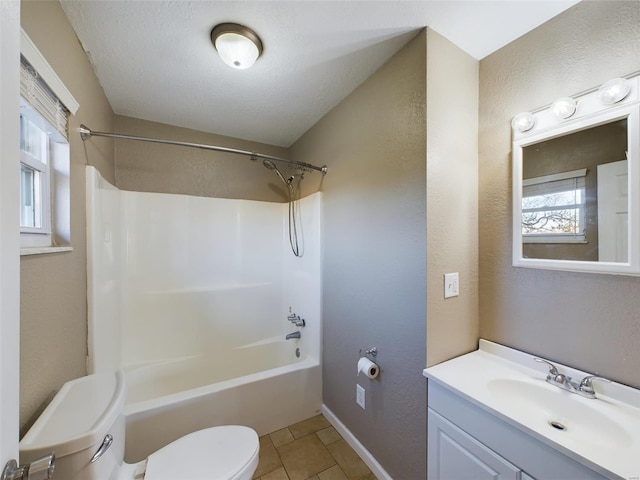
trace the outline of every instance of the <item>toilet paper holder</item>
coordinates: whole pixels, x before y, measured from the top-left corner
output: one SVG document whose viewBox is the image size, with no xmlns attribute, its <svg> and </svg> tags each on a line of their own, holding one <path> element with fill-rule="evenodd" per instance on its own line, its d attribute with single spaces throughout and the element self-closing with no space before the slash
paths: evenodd
<svg viewBox="0 0 640 480">
<path fill-rule="evenodd" d="M 360 349 L 359 351 L 359 355 L 361 358 L 367 356 L 367 355 L 371 355 L 375 357 L 377 354 L 377 349 L 376 347 L 372 347 L 372 348 L 366 350 L 364 349 Z"/>
</svg>

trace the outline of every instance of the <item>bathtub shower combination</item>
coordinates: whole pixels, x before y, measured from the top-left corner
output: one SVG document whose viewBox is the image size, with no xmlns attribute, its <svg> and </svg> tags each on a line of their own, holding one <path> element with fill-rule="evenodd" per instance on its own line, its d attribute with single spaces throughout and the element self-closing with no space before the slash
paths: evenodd
<svg viewBox="0 0 640 480">
<path fill-rule="evenodd" d="M 89 374 L 123 369 L 127 385 L 125 412 L 127 424 L 126 461 L 134 462 L 187 433 L 211 426 L 231 424 L 249 425 L 262 435 L 317 414 L 321 409 L 320 331 L 320 233 L 321 193 L 300 200 L 305 256 L 294 257 L 289 244 L 287 204 L 122 191 L 107 183 L 93 167 L 87 167 L 87 232 L 89 332 Z M 305 327 L 297 326 L 286 318 L 293 312 L 305 319 Z M 285 340 L 287 335 L 299 331 L 301 337 Z"/>
</svg>

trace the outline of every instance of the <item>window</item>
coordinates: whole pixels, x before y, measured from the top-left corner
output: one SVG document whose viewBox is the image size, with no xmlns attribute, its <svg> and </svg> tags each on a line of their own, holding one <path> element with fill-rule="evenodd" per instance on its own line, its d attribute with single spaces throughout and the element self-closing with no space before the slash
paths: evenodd
<svg viewBox="0 0 640 480">
<path fill-rule="evenodd" d="M 586 218 L 585 205 L 586 200 L 585 189 L 585 183 L 586 169 L 579 170 L 523 180 L 522 217 L 522 234 L 524 243 L 585 243 Z"/>
<path fill-rule="evenodd" d="M 23 56 L 21 70 L 20 132 L 20 230 L 22 247 L 45 247 L 68 243 L 69 212 L 56 212 L 56 206 L 68 205 L 69 185 L 69 149 L 67 135 L 68 112 Z"/>
</svg>

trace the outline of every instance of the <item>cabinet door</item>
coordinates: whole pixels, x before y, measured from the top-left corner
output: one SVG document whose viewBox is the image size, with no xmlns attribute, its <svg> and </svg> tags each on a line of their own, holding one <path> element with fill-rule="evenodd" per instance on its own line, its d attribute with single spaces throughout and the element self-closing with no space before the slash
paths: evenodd
<svg viewBox="0 0 640 480">
<path fill-rule="evenodd" d="M 472 437 L 432 410 L 428 408 L 428 480 L 520 480 L 520 470 Z"/>
</svg>

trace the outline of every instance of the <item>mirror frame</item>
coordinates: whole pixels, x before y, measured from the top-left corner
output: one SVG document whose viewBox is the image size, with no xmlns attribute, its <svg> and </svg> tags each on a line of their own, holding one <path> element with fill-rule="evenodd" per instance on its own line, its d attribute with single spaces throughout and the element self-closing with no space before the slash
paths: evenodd
<svg viewBox="0 0 640 480">
<path fill-rule="evenodd" d="M 640 76 L 630 78 L 631 89 L 628 95 L 622 100 L 612 105 L 604 105 L 598 100 L 596 89 L 576 98 L 577 106 L 575 114 L 566 120 L 558 120 L 549 106 L 534 113 L 535 121 L 534 127 L 524 133 L 513 128 L 513 148 L 512 152 L 513 166 L 513 235 L 512 240 L 513 266 L 540 269 L 611 274 L 640 275 L 640 92 Z M 628 263 L 527 258 L 523 258 L 522 225 L 523 148 L 537 143 L 627 118 L 628 182 L 629 199 L 628 252 Z"/>
</svg>

